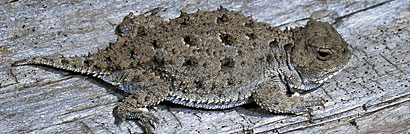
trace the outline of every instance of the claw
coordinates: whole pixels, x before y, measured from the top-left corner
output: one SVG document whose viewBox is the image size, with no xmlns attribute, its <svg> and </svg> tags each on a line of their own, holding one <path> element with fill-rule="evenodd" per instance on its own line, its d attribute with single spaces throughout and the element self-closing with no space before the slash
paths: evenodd
<svg viewBox="0 0 410 134">
<path fill-rule="evenodd" d="M 154 130 L 157 128 L 160 122 L 158 118 L 151 113 L 145 112 L 147 113 L 143 113 L 142 117 L 141 115 L 139 119 L 145 123 L 143 124 L 145 124 Z"/>
<path fill-rule="evenodd" d="M 147 108 L 129 108 L 122 105 L 121 104 L 118 108 L 118 115 L 121 119 L 122 120 L 133 120 L 137 121 L 142 128 L 143 128 L 145 133 L 152 134 L 155 129 L 159 126 L 160 122 L 160 121 L 156 116 L 149 112 Z"/>
<path fill-rule="evenodd" d="M 153 116 L 152 116 L 150 121 L 149 119 L 150 126 L 152 126 L 152 128 L 156 129 L 159 125 L 160 124 L 160 120 L 155 116 Z"/>
</svg>

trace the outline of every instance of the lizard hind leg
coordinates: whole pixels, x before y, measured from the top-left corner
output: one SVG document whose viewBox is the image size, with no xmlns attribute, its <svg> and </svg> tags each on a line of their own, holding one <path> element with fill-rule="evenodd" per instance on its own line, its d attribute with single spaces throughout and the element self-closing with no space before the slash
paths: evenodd
<svg viewBox="0 0 410 134">
<path fill-rule="evenodd" d="M 138 91 L 134 94 L 127 97 L 118 105 L 117 113 L 121 120 L 133 120 L 138 122 L 146 133 L 153 133 L 152 131 L 160 124 L 160 120 L 152 113 L 148 110 L 153 106 L 159 103 L 164 100 L 166 94 L 165 93 L 167 92 L 162 92 L 157 89 L 147 89 L 147 91 Z"/>
<path fill-rule="evenodd" d="M 152 71 L 139 68 L 133 68 L 129 69 L 114 71 L 100 76 L 98 77 L 109 83 L 126 92 L 131 94 L 124 99 L 117 107 L 117 115 L 123 120 L 134 120 L 138 122 L 143 128 L 146 133 L 151 133 L 156 127 L 159 123 L 159 119 L 153 114 L 148 110 L 153 106 L 165 100 L 169 92 L 169 87 L 163 79 L 156 75 Z"/>
<path fill-rule="evenodd" d="M 262 83 L 258 86 L 257 90 L 254 92 L 253 97 L 254 101 L 265 110 L 275 113 L 283 113 L 298 114 L 308 112 L 312 109 L 319 107 L 323 107 L 323 99 L 315 97 L 305 95 L 301 95 L 297 93 L 293 94 L 289 94 L 285 85 L 279 81 L 270 80 Z"/>
</svg>

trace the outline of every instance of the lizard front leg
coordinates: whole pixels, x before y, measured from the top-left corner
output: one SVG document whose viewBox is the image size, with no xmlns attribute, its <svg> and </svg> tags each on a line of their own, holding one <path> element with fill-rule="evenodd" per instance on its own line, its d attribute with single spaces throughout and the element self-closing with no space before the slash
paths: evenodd
<svg viewBox="0 0 410 134">
<path fill-rule="evenodd" d="M 275 113 L 287 113 L 296 114 L 300 113 L 307 112 L 311 109 L 318 106 L 323 106 L 323 99 L 315 97 L 305 95 L 301 95 L 298 93 L 292 93 L 287 89 L 286 85 L 282 83 L 279 79 L 272 79 L 261 83 L 255 91 L 252 97 L 253 97 L 254 101 L 265 110 Z"/>
</svg>

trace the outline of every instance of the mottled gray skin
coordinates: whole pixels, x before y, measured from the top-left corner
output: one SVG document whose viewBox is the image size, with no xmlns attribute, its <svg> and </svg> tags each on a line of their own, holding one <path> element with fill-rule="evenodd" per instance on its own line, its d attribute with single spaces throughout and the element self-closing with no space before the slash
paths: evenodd
<svg viewBox="0 0 410 134">
<path fill-rule="evenodd" d="M 41 57 L 34 57 L 15 62 L 13 66 L 33 64 L 44 65 L 94 76 L 103 80 L 132 95 L 129 96 L 118 105 L 118 114 L 121 118 L 136 120 L 144 127 L 150 134 L 159 120 L 145 108 L 154 106 L 163 101 L 168 101 L 186 106 L 207 109 L 223 109 L 230 108 L 255 101 L 263 109 L 276 113 L 297 113 L 306 112 L 317 106 L 323 106 L 323 100 L 319 98 L 309 97 L 303 94 L 318 88 L 328 79 L 344 68 L 351 56 L 348 45 L 331 25 L 325 22 L 311 21 L 304 27 L 300 27 L 283 31 L 266 23 L 257 22 L 239 12 L 234 12 L 221 8 L 215 11 L 200 11 L 190 14 L 182 12 L 180 17 L 166 21 L 160 17 L 128 14 L 117 28 L 118 40 L 107 48 L 97 53 L 82 57 L 57 57 L 53 56 Z"/>
</svg>

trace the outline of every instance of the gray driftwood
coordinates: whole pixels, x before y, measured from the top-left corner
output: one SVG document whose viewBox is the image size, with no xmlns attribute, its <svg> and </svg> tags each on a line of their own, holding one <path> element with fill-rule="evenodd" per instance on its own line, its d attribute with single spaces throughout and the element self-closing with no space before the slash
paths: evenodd
<svg viewBox="0 0 410 134">
<path fill-rule="evenodd" d="M 201 1 L 191 0 L 185 2 L 152 0 L 133 2 L 123 2 L 107 1 L 103 2 L 75 1 L 44 2 L 6 0 L 0 2 L 0 56 L 0 133 L 126 133 L 143 132 L 135 122 L 125 122 L 116 126 L 113 110 L 117 102 L 124 98 L 123 94 L 95 79 L 54 69 L 36 66 L 26 66 L 13 68 L 9 65 L 14 61 L 31 56 L 60 55 L 83 55 L 105 47 L 116 39 L 114 28 L 130 11 L 139 14 L 153 9 L 163 18 L 176 18 L 179 14 L 179 10 L 194 12 L 198 8 L 204 10 L 215 10 L 221 5 L 231 10 L 242 11 L 247 15 L 251 15 L 257 20 L 267 22 L 274 26 L 303 26 L 309 18 L 330 22 L 351 46 L 353 54 L 349 67 L 331 80 L 315 92 L 328 100 L 325 109 L 312 112 L 313 123 L 304 115 L 274 115 L 251 105 L 227 110 L 212 111 L 188 108 L 175 105 L 161 104 L 155 108 L 165 124 L 158 129 L 156 133 L 243 133 L 247 132 L 290 133 L 410 133 L 410 64 L 409 25 L 410 21 L 409 2 L 398 0 L 358 1 L 354 2 L 336 1 L 324 1 L 293 3 L 252 1 L 242 2 Z"/>
</svg>

